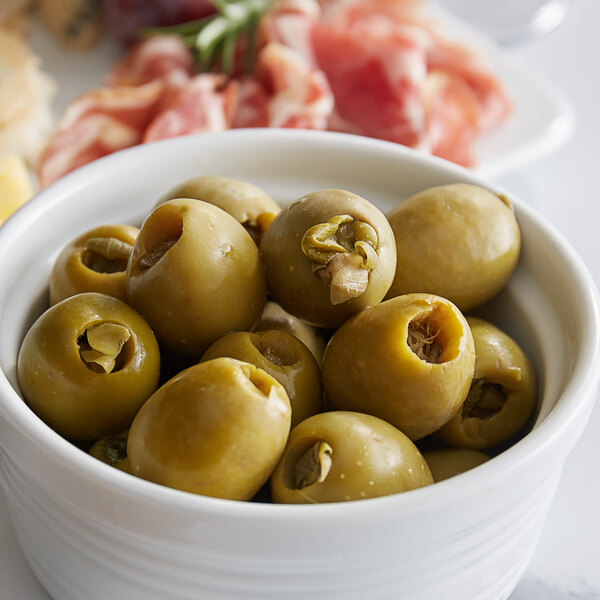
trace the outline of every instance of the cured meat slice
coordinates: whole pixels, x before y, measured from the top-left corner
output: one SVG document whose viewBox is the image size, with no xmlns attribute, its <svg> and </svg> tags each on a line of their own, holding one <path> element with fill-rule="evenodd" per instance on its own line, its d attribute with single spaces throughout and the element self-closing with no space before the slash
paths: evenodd
<svg viewBox="0 0 600 600">
<path fill-rule="evenodd" d="M 478 133 L 479 107 L 477 97 L 473 91 L 462 79 L 441 71 L 433 71 L 428 75 L 423 90 L 423 98 L 427 136 L 427 149 L 430 153 L 468 167 L 473 165 L 474 161 L 473 146 Z"/>
<path fill-rule="evenodd" d="M 315 23 L 320 19 L 322 12 L 321 6 L 317 0 L 279 0 L 271 11 L 261 19 L 260 28 L 260 36 L 263 44 L 274 42 L 280 43 L 297 51 L 312 64 L 314 64 L 311 31 Z"/>
<path fill-rule="evenodd" d="M 480 58 L 476 49 L 447 41 L 419 0 L 322 0 L 323 15 L 311 28 L 314 58 L 330 83 L 335 99 L 335 111 L 328 128 L 381 138 L 428 151 L 463 165 L 474 165 L 473 145 L 478 135 L 498 125 L 511 111 L 511 103 L 502 85 Z"/>
<path fill-rule="evenodd" d="M 270 96 L 264 85 L 251 75 L 240 78 L 239 82 L 237 100 L 232 122 L 232 128 L 266 127 L 269 125 L 269 116 L 268 105 Z"/>
<path fill-rule="evenodd" d="M 157 80 L 138 87 L 122 87 L 104 88 L 86 93 L 78 98 L 69 106 L 41 156 L 38 171 L 39 187 L 45 187 L 62 176 L 80 166 L 120 149 L 132 146 L 141 142 L 143 133 L 150 120 L 161 97 L 163 89 L 163 83 Z"/>
<path fill-rule="evenodd" d="M 269 95 L 266 108 L 269 127 L 279 127 L 317 129 L 326 129 L 333 107 L 333 96 L 325 76 L 320 70 L 313 69 L 305 59 L 297 52 L 276 42 L 271 42 L 260 51 L 258 58 L 257 75 Z"/>
<path fill-rule="evenodd" d="M 428 50 L 427 62 L 430 70 L 443 71 L 461 80 L 471 88 L 477 99 L 479 107 L 478 130 L 481 133 L 491 130 L 504 120 L 512 110 L 512 103 L 504 88 L 475 50 L 449 43 L 439 39 Z"/>
<path fill-rule="evenodd" d="M 260 20 L 257 56 L 252 74 L 243 74 L 237 69 L 229 78 L 213 72 L 194 76 L 192 55 L 177 36 L 155 36 L 138 43 L 113 68 L 108 78 L 111 87 L 82 96 L 68 109 L 42 158 L 39 172 L 42 186 L 80 165 L 127 146 L 181 135 L 243 127 L 275 127 L 337 130 L 384 139 L 432 153 L 466 166 L 474 165 L 474 144 L 478 136 L 501 123 L 511 110 L 511 102 L 497 78 L 475 50 L 447 39 L 420 0 L 279 0 Z M 237 54 L 243 54 L 242 41 Z"/>
<path fill-rule="evenodd" d="M 335 98 L 335 117 L 330 128 L 358 133 L 415 147 L 421 143 L 425 130 L 424 113 L 421 98 L 421 88 L 426 76 L 425 49 L 420 36 L 412 31 L 402 31 L 390 21 L 370 18 L 355 24 L 348 29 L 343 21 L 339 25 L 320 22 L 314 26 L 312 36 L 316 61 L 325 74 Z"/>
<path fill-rule="evenodd" d="M 193 62 L 191 54 L 179 37 L 171 35 L 152 36 L 133 46 L 120 61 L 116 63 L 108 74 L 107 83 L 111 86 L 135 86 L 142 85 L 156 79 L 165 80 L 172 84 L 184 84 L 193 74 Z"/>
<path fill-rule="evenodd" d="M 237 86 L 236 82 L 228 82 L 224 75 L 212 74 L 202 74 L 194 77 L 186 85 L 182 86 L 165 101 L 161 105 L 160 109 L 146 129 L 143 138 L 143 143 L 189 134 L 224 130 L 230 128 L 235 105 Z"/>
<path fill-rule="evenodd" d="M 421 4 L 416 0 L 279 0 L 272 12 L 263 19 L 262 37 L 282 43 L 297 50 L 310 63 L 322 70 L 335 98 L 335 107 L 328 128 L 387 139 L 414 146 L 420 144 L 424 131 L 424 122 L 420 96 L 420 87 L 426 73 L 424 39 L 422 32 L 415 27 L 408 29 L 407 24 L 418 23 L 416 9 Z"/>
</svg>

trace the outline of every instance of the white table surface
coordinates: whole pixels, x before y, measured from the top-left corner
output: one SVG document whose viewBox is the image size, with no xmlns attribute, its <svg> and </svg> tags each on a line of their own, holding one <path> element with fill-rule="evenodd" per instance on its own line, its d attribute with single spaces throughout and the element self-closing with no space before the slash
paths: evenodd
<svg viewBox="0 0 600 600">
<path fill-rule="evenodd" d="M 511 48 L 509 52 L 516 58 L 537 71 L 562 91 L 575 110 L 577 123 L 573 136 L 562 148 L 517 171 L 495 178 L 498 182 L 542 212 L 572 244 L 588 265 L 596 283 L 600 286 L 600 130 L 600 72 L 598 66 L 600 55 L 600 0 L 575 0 L 567 20 L 551 34 Z M 598 403 L 585 433 L 569 458 L 546 526 L 533 560 L 510 600 L 600 600 L 600 407 Z M 49 600 L 48 596 L 34 578 L 21 553 L 7 517 L 4 501 L 0 493 L 0 599 L 5 600 Z M 88 71 L 91 80 L 79 79 L 77 85 L 82 91 L 97 84 L 93 68 Z"/>
<path fill-rule="evenodd" d="M 500 183 L 543 213 L 571 243 L 585 261 L 596 283 L 600 287 L 600 160 L 600 72 L 597 65 L 600 55 L 600 0 L 577 0 L 565 23 L 548 36 L 513 49 L 512 53 L 558 86 L 576 111 L 577 124 L 573 136 L 560 150 L 516 172 L 497 179 Z M 564 470 L 562 479 L 537 550 L 525 575 L 510 600 L 600 600 L 600 470 L 597 463 L 600 458 L 600 402 L 597 402 L 587 429 L 570 456 Z"/>
</svg>

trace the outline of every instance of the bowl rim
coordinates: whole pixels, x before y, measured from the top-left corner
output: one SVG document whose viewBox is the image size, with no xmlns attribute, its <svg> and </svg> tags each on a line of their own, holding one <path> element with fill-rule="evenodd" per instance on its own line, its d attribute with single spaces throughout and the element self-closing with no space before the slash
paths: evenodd
<svg viewBox="0 0 600 600">
<path fill-rule="evenodd" d="M 121 493 L 136 496 L 147 503 L 200 513 L 255 520 L 286 521 L 290 519 L 347 519 L 354 516 L 400 510 L 416 514 L 449 502 L 460 502 L 484 486 L 504 480 L 512 473 L 526 468 L 560 440 L 565 457 L 578 440 L 568 434 L 578 429 L 582 420 L 588 417 L 596 395 L 588 390 L 597 388 L 600 381 L 600 370 L 594 368 L 600 361 L 600 316 L 598 291 L 590 273 L 580 257 L 557 229 L 531 207 L 484 176 L 443 160 L 390 142 L 344 133 L 298 130 L 258 129 L 239 129 L 213 133 L 205 133 L 170 139 L 126 149 L 97 160 L 70 173 L 40 192 L 8 219 L 0 229 L 0 251 L 16 242 L 31 218 L 38 220 L 66 195 L 71 196 L 78 190 L 106 177 L 106 172 L 120 171 L 131 160 L 141 160 L 144 155 L 158 151 L 166 154 L 197 145 L 209 147 L 215 143 L 275 144 L 303 144 L 360 153 L 371 152 L 386 154 L 405 162 L 426 166 L 439 172 L 496 190 L 507 195 L 514 207 L 518 217 L 522 216 L 532 223 L 556 248 L 568 265 L 581 302 L 579 308 L 589 325 L 582 341 L 582 359 L 575 367 L 557 403 L 540 423 L 517 443 L 476 469 L 435 484 L 399 494 L 349 502 L 313 505 L 309 510 L 305 505 L 284 505 L 228 500 L 203 496 L 170 488 L 141 479 L 113 468 L 92 457 L 60 436 L 33 413 L 10 384 L 4 371 L 0 370 L 0 416 L 39 447 L 52 453 L 55 459 L 85 479 L 113 487 Z M 0 312 L 3 308 L 3 300 L 0 296 Z"/>
</svg>

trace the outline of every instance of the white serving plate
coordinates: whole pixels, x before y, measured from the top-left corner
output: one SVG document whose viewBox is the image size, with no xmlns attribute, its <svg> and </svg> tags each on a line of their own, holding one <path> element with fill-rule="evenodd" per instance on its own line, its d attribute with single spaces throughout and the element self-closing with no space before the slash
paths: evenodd
<svg viewBox="0 0 600 600">
<path fill-rule="evenodd" d="M 494 178 L 519 169 L 528 163 L 549 154 L 564 144 L 572 135 L 576 122 L 574 111 L 562 93 L 531 68 L 517 60 L 515 56 L 459 19 L 436 8 L 432 13 L 437 16 L 447 31 L 480 50 L 483 56 L 487 57 L 493 71 L 504 84 L 514 104 L 514 111 L 501 126 L 480 138 L 476 145 L 477 164 L 475 170 L 482 176 Z"/>
</svg>

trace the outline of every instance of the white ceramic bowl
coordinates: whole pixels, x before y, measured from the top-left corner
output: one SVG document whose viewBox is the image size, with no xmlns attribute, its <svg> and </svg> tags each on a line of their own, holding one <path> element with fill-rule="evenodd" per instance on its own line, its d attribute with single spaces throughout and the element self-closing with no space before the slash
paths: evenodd
<svg viewBox="0 0 600 600">
<path fill-rule="evenodd" d="M 501 599 L 509 596 L 532 555 L 559 480 L 564 461 L 581 434 L 591 412 L 600 375 L 598 302 L 593 282 L 577 255 L 546 222 L 523 202 L 511 197 L 523 232 L 522 258 L 509 286 L 482 312 L 512 334 L 531 355 L 541 382 L 541 404 L 536 425 L 526 437 L 499 456 L 469 472 L 437 484 L 395 496 L 331 505 L 283 506 L 227 501 L 197 496 L 152 484 L 102 464 L 62 439 L 37 418 L 19 397 L 15 359 L 25 331 L 45 305 L 48 275 L 57 252 L 69 239 L 100 222 L 139 222 L 165 190 L 189 177 L 204 173 L 221 174 L 256 183 L 283 203 L 320 188 L 343 187 L 364 196 L 386 211 L 408 195 L 430 186 L 461 180 L 494 188 L 493 184 L 455 166 L 388 143 L 339 134 L 272 130 L 235 131 L 176 139 L 127 150 L 79 169 L 40 194 L 0 228 L 0 459 L 5 495 L 16 534 L 36 576 L 56 600 L 185 600 L 286 599 L 309 600 L 432 599 Z"/>
</svg>

